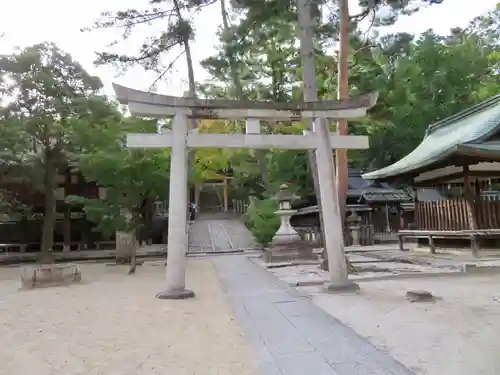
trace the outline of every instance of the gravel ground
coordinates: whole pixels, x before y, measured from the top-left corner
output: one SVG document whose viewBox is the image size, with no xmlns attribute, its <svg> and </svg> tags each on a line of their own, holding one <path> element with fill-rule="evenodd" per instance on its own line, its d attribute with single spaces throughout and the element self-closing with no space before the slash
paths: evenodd
<svg viewBox="0 0 500 375">
<path fill-rule="evenodd" d="M 318 288 L 312 287 L 298 288 L 304 292 L 312 294 L 315 303 L 329 313 L 367 338 L 378 347 L 387 351 L 395 358 L 418 374 L 435 375 L 500 375 L 500 340 L 498 334 L 500 330 L 500 275 L 485 275 L 480 276 L 393 280 L 389 281 L 374 281 L 362 283 L 360 294 L 345 294 L 329 295 L 318 293 Z M 404 298 L 407 290 L 426 290 L 438 297 L 435 303 L 411 303 Z"/>
<path fill-rule="evenodd" d="M 138 269 L 136 275 L 126 276 L 127 267 L 109 267 L 103 264 L 82 264 L 84 282 L 80 285 L 24 291 L 19 291 L 19 268 L 0 268 L 0 335 L 2 343 L 0 351 L 0 375 L 99 375 L 154 375 L 158 374 L 187 375 L 256 375 L 256 368 L 221 288 L 211 261 L 206 259 L 190 259 L 188 263 L 188 285 L 198 294 L 195 299 L 178 301 L 156 300 L 154 295 L 161 290 L 164 277 L 164 269 L 161 263 L 147 263 Z"/>
</svg>

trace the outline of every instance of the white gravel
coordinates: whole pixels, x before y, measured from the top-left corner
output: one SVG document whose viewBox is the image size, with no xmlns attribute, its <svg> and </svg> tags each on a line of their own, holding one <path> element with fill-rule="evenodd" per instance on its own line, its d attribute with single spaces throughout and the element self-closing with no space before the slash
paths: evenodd
<svg viewBox="0 0 500 375">
<path fill-rule="evenodd" d="M 308 287 L 299 289 L 313 294 L 313 301 L 320 307 L 372 341 L 378 347 L 387 351 L 417 374 L 436 375 L 500 375 L 500 275 L 483 275 L 485 276 L 452 277 L 365 282 L 361 284 L 361 294 L 336 295 L 316 294 L 318 288 Z M 411 303 L 404 298 L 407 290 L 427 290 L 439 298 L 435 303 Z"/>
<path fill-rule="evenodd" d="M 188 263 L 188 285 L 198 294 L 195 299 L 177 301 L 155 300 L 155 294 L 161 290 L 164 278 L 164 267 L 147 264 L 138 268 L 136 275 L 126 276 L 127 267 L 108 267 L 103 264 L 82 264 L 83 284 L 64 287 L 19 291 L 19 270 L 15 268 L 0 268 L 0 375 L 143 375 L 216 375 L 255 375 L 256 368 L 222 291 L 212 263 L 206 259 L 190 259 Z"/>
</svg>

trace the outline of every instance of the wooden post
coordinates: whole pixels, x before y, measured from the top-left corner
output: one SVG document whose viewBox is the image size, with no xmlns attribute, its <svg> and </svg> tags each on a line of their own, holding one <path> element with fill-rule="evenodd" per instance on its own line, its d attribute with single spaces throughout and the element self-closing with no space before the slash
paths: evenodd
<svg viewBox="0 0 500 375">
<path fill-rule="evenodd" d="M 470 185 L 469 166 L 465 165 L 463 168 L 464 192 L 466 202 L 467 210 L 468 225 L 470 230 L 477 230 L 477 223 L 474 194 Z M 470 238 L 471 245 L 471 249 L 474 256 L 476 256 L 479 248 L 476 236 L 472 235 Z"/>
<path fill-rule="evenodd" d="M 388 204 L 385 204 L 385 214 L 386 228 L 386 232 L 389 233 L 392 231 L 389 218 L 389 208 Z"/>
<path fill-rule="evenodd" d="M 409 229 L 421 229 L 421 220 L 418 208 L 419 208 L 418 201 L 419 203 L 418 196 L 418 190 L 416 187 L 412 187 L 412 197 L 414 205 L 413 212 L 413 216 L 412 227 L 409 227 Z"/>
<path fill-rule="evenodd" d="M 466 200 L 468 221 L 469 229 L 473 230 L 477 229 L 477 224 L 475 214 L 474 199 L 474 195 L 472 189 L 470 185 L 469 166 L 467 165 L 463 167 L 464 178 L 463 176 L 464 182 L 464 195 Z"/>
</svg>

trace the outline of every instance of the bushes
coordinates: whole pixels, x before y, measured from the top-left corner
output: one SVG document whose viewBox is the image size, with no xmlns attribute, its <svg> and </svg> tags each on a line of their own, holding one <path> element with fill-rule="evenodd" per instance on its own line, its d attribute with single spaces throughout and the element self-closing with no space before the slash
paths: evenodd
<svg viewBox="0 0 500 375">
<path fill-rule="evenodd" d="M 265 247 L 271 242 L 273 237 L 280 226 L 280 218 L 274 213 L 278 208 L 278 201 L 269 199 L 258 200 L 253 197 L 250 202 L 247 212 L 244 217 L 245 223 L 257 242 L 263 247 Z"/>
</svg>

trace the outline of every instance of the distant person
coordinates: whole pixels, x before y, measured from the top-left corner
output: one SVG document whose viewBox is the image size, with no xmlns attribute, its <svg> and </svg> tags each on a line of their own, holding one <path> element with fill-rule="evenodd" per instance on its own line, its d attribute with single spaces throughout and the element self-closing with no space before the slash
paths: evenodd
<svg viewBox="0 0 500 375">
<path fill-rule="evenodd" d="M 195 220 L 196 208 L 196 204 L 195 202 L 191 202 L 189 208 L 189 221 L 193 221 Z"/>
</svg>

